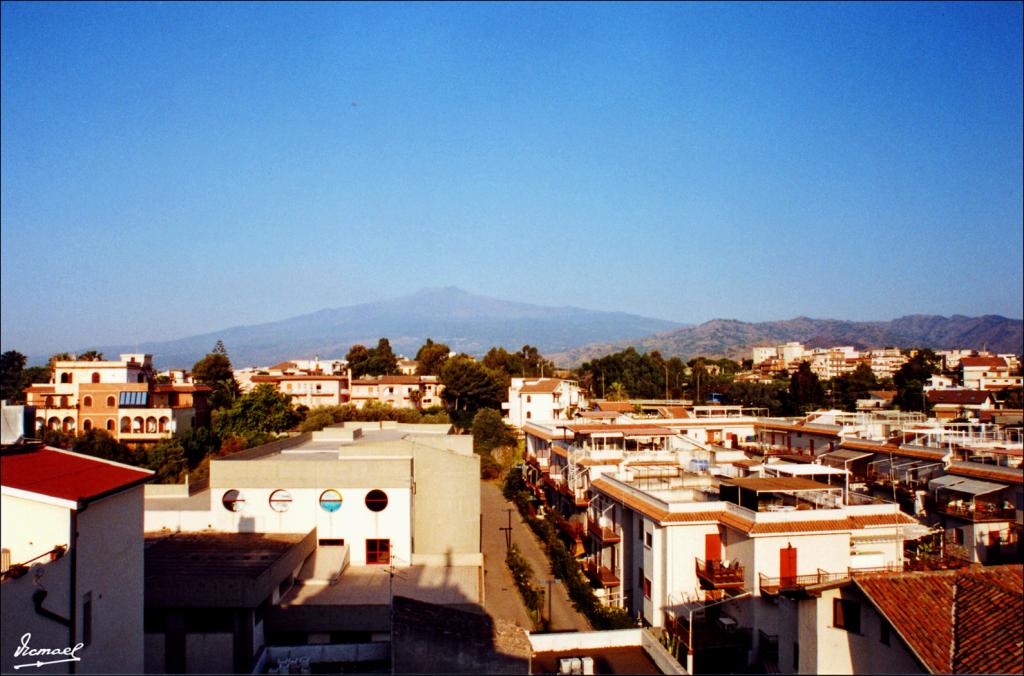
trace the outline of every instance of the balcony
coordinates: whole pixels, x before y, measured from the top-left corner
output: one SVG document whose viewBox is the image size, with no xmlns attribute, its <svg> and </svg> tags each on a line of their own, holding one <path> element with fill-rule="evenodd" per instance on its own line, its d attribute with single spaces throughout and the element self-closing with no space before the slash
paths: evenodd
<svg viewBox="0 0 1024 676">
<path fill-rule="evenodd" d="M 596 583 L 605 588 L 620 587 L 621 581 L 610 569 L 605 566 L 599 565 L 594 561 L 590 561 L 587 566 L 587 573 Z"/>
<path fill-rule="evenodd" d="M 980 502 L 965 502 L 957 500 L 952 500 L 947 502 L 937 503 L 935 507 L 936 512 L 947 516 L 951 516 L 970 521 L 978 522 L 993 521 L 1013 521 L 1015 517 L 1015 509 L 1002 507 L 988 503 Z"/>
<path fill-rule="evenodd" d="M 850 569 L 843 572 L 830 572 L 818 569 L 818 573 L 792 576 L 784 578 L 778 577 L 769 577 L 759 573 L 759 587 L 762 595 L 795 594 L 809 596 L 816 596 L 820 595 L 808 588 L 831 583 L 843 581 L 859 575 L 885 573 L 897 574 L 903 572 L 903 568 L 897 564 L 874 568 Z"/>
<path fill-rule="evenodd" d="M 712 589 L 743 589 L 745 570 L 743 566 L 735 563 L 727 567 L 720 560 L 705 561 L 698 558 L 696 562 L 696 573 L 702 584 Z"/>
<path fill-rule="evenodd" d="M 599 522 L 595 519 L 590 519 L 588 522 L 588 530 L 591 535 L 604 545 L 608 545 L 621 542 L 621 537 L 614 529 L 601 526 Z"/>
</svg>

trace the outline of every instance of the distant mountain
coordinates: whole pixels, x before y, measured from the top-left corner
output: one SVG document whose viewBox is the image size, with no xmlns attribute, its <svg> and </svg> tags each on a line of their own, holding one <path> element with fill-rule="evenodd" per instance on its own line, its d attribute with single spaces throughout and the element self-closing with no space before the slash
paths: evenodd
<svg viewBox="0 0 1024 676">
<path fill-rule="evenodd" d="M 799 341 L 810 347 L 825 347 L 851 345 L 859 349 L 887 347 L 929 347 L 935 349 L 986 349 L 999 353 L 1021 353 L 1024 348 L 1024 321 L 995 315 L 977 317 L 924 315 L 910 315 L 889 321 L 858 322 L 800 317 L 791 320 L 754 323 L 720 319 L 712 320 L 700 325 L 676 329 L 633 340 L 620 340 L 590 345 L 550 355 L 559 365 L 577 365 L 585 361 L 618 351 L 632 345 L 642 352 L 657 350 L 665 357 L 679 356 L 688 359 L 700 355 L 712 357 L 749 358 L 751 347 L 774 345 L 790 341 Z"/>
<path fill-rule="evenodd" d="M 324 357 L 344 356 L 352 344 L 375 345 L 379 337 L 388 337 L 395 352 L 412 357 L 427 338 L 446 343 L 454 350 L 479 355 L 495 345 L 517 350 L 526 344 L 537 346 L 543 353 L 561 351 L 599 340 L 615 340 L 681 327 L 679 323 L 618 312 L 604 312 L 571 307 L 551 307 L 506 301 L 472 294 L 454 287 L 423 289 L 415 294 L 385 301 L 328 309 L 269 323 L 233 327 L 180 339 L 127 346 L 103 346 L 93 348 L 112 356 L 121 352 L 151 352 L 159 368 L 188 368 L 209 351 L 218 339 L 223 340 L 235 367 L 273 364 L 287 358 L 310 358 L 318 354 Z M 48 355 L 36 361 L 45 364 Z"/>
</svg>

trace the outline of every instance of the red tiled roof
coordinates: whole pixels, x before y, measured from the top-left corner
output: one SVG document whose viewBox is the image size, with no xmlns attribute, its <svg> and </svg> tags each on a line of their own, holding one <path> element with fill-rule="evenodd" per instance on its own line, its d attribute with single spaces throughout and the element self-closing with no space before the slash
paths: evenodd
<svg viewBox="0 0 1024 676">
<path fill-rule="evenodd" d="M 1019 485 L 1024 485 L 1024 472 L 1021 470 L 1003 472 L 996 470 L 971 467 L 960 464 L 953 463 L 945 470 L 949 474 L 991 480 L 1004 483 Z"/>
<path fill-rule="evenodd" d="M 561 381 L 557 379 L 542 379 L 534 383 L 527 383 L 522 386 L 520 390 L 521 393 L 544 393 L 549 394 L 554 392 L 559 389 Z"/>
<path fill-rule="evenodd" d="M 51 393 L 55 391 L 55 386 L 51 384 L 47 385 L 35 384 L 36 385 L 31 385 L 23 389 L 24 392 L 39 393 Z"/>
<path fill-rule="evenodd" d="M 22 452 L 5 452 L 0 460 L 0 474 L 3 486 L 70 501 L 87 501 L 146 482 L 153 476 L 153 472 L 109 462 L 83 455 L 41 446 Z"/>
<path fill-rule="evenodd" d="M 271 383 L 290 381 L 314 381 L 318 380 L 322 381 L 333 380 L 347 381 L 349 377 L 341 375 L 282 375 L 278 376 L 272 375 L 256 375 L 251 377 L 251 382 L 260 383 L 266 382 Z"/>
<path fill-rule="evenodd" d="M 897 391 L 883 390 L 869 390 L 869 395 L 878 399 L 889 400 L 893 400 L 897 394 Z"/>
<path fill-rule="evenodd" d="M 965 357 L 960 360 L 961 367 L 990 367 L 994 368 L 1003 367 L 1007 367 L 1007 363 L 1003 358 L 995 357 Z"/>
<path fill-rule="evenodd" d="M 836 520 L 819 520 L 791 521 L 760 523 L 754 523 L 747 532 L 752 535 L 767 534 L 780 534 L 814 532 L 851 531 L 855 526 L 850 519 L 838 519 Z"/>
<path fill-rule="evenodd" d="M 212 387 L 206 385 L 196 384 L 160 384 L 154 386 L 154 392 L 180 392 L 184 393 L 191 392 L 212 392 Z"/>
<path fill-rule="evenodd" d="M 284 370 L 298 367 L 296 363 L 291 361 L 285 361 L 269 367 L 269 370 Z"/>
<path fill-rule="evenodd" d="M 895 576 L 872 576 L 855 578 L 854 582 L 891 624 L 904 641 L 932 673 L 1022 673 L 1021 624 L 1021 604 L 1024 567 L 1015 565 L 961 570 L 912 573 Z M 954 625 L 954 609 L 959 617 Z"/>
<path fill-rule="evenodd" d="M 941 405 L 945 404 L 958 405 L 981 405 L 993 396 L 987 391 L 979 390 L 930 390 L 927 396 L 929 402 L 934 405 Z"/>
<path fill-rule="evenodd" d="M 911 524 L 915 524 L 920 522 L 907 515 L 901 512 L 890 514 L 860 515 L 851 515 L 849 518 L 856 528 L 863 528 L 875 526 L 885 526 Z"/>
<path fill-rule="evenodd" d="M 612 401 L 603 401 L 594 403 L 597 410 L 606 411 L 612 411 L 624 413 L 631 413 L 634 411 L 634 407 L 630 402 Z"/>
<path fill-rule="evenodd" d="M 664 523 L 692 523 L 709 522 L 713 523 L 719 521 L 723 513 L 719 511 L 710 511 L 706 512 L 670 512 L 660 520 Z"/>
<path fill-rule="evenodd" d="M 685 406 L 674 405 L 672 406 L 662 406 L 657 409 L 659 414 L 660 415 L 665 418 L 689 418 L 690 415 Z"/>
</svg>

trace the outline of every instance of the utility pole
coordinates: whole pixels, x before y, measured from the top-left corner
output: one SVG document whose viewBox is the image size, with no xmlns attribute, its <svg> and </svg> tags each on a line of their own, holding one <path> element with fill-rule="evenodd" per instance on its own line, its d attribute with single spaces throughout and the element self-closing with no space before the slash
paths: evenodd
<svg viewBox="0 0 1024 676">
<path fill-rule="evenodd" d="M 506 546 L 506 552 L 508 553 L 510 549 L 511 545 L 511 533 L 512 531 L 511 516 L 513 509 L 511 508 L 506 508 L 508 519 L 508 526 L 499 528 L 499 530 L 504 532 L 505 536 Z"/>
<path fill-rule="evenodd" d="M 550 578 L 538 581 L 547 584 L 548 616 L 548 621 L 549 629 L 553 626 L 552 609 L 552 585 L 558 580 Z"/>
</svg>

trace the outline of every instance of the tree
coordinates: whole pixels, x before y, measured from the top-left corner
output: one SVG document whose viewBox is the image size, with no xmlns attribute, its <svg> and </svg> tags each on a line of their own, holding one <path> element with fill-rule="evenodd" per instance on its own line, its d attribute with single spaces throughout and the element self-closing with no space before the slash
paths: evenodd
<svg viewBox="0 0 1024 676">
<path fill-rule="evenodd" d="M 486 367 L 469 357 L 448 359 L 441 371 L 440 380 L 444 387 L 442 397 L 453 421 L 458 427 L 466 429 L 476 413 L 480 408 L 490 408 L 499 409 L 507 393 L 503 375 Z"/>
<path fill-rule="evenodd" d="M 227 353 L 225 346 L 222 340 L 218 339 L 215 344 L 214 349 L 213 347 L 212 353 L 218 354 L 222 354 L 226 355 Z"/>
<path fill-rule="evenodd" d="M 483 408 L 477 411 L 473 419 L 472 432 L 474 443 L 474 451 L 479 454 L 489 454 L 493 450 L 501 446 L 515 445 L 517 441 L 516 435 L 509 426 L 505 424 L 500 413 L 495 409 Z"/>
<path fill-rule="evenodd" d="M 236 399 L 229 408 L 219 410 L 214 413 L 213 427 L 219 438 L 237 437 L 250 441 L 262 436 L 282 432 L 291 428 L 300 421 L 300 417 L 293 407 L 289 396 L 280 392 L 271 384 L 260 384 L 247 394 Z"/>
<path fill-rule="evenodd" d="M 417 369 L 417 374 L 422 375 L 439 375 L 441 369 L 447 360 L 450 353 L 450 349 L 448 345 L 441 343 L 434 343 L 429 337 L 426 342 L 418 351 L 415 358 L 418 364 Z"/>
<path fill-rule="evenodd" d="M 85 352 L 78 356 L 78 360 L 83 361 L 103 361 L 104 357 L 103 353 L 95 350 L 90 350 Z"/>
<path fill-rule="evenodd" d="M 240 389 L 234 377 L 231 363 L 227 353 L 217 351 L 215 346 L 215 351 L 208 354 L 194 365 L 192 371 L 192 377 L 194 382 L 210 386 L 213 390 L 210 399 L 211 408 L 218 409 L 231 405 L 240 394 Z"/>
<path fill-rule="evenodd" d="M 48 361 L 48 367 L 49 373 L 48 380 L 52 380 L 54 375 L 56 362 L 73 360 L 74 356 L 66 352 L 60 352 L 62 353 L 57 353 L 51 356 Z"/>
<path fill-rule="evenodd" d="M 866 398 L 870 390 L 877 388 L 878 382 L 873 370 L 866 363 L 860 363 L 853 372 L 845 374 L 833 379 L 830 387 L 834 404 L 847 411 L 856 411 L 856 400 Z"/>
<path fill-rule="evenodd" d="M 185 450 L 179 440 L 173 439 L 158 442 L 145 449 L 143 462 L 145 466 L 155 472 L 154 483 L 176 483 L 183 480 L 188 468 L 185 456 Z"/>
<path fill-rule="evenodd" d="M 526 344 L 518 353 L 522 360 L 525 377 L 552 376 L 555 370 L 555 365 L 550 361 L 544 358 L 536 347 Z"/>
<path fill-rule="evenodd" d="M 893 382 L 897 392 L 893 402 L 901 411 L 928 411 L 928 405 L 923 388 L 932 374 L 937 373 L 938 369 L 939 358 L 929 349 L 918 350 L 906 363 L 905 362 L 893 377 Z"/>
<path fill-rule="evenodd" d="M 346 359 L 353 378 L 360 378 L 367 374 L 368 363 L 371 357 L 370 350 L 361 344 L 356 344 L 351 347 L 346 356 Z"/>
<path fill-rule="evenodd" d="M 802 414 L 824 403 L 824 390 L 816 374 L 812 372 L 809 363 L 803 361 L 796 372 L 791 375 L 788 402 L 788 413 L 796 415 Z"/>
<path fill-rule="evenodd" d="M 393 351 L 387 338 L 383 337 L 379 339 L 377 347 L 370 351 L 371 355 L 367 368 L 368 375 L 393 375 L 398 373 L 397 358 Z"/>
<path fill-rule="evenodd" d="M 482 360 L 483 365 L 493 370 L 502 372 L 510 377 L 527 377 L 526 365 L 521 353 L 510 353 L 503 347 L 492 347 L 485 355 Z"/>
<path fill-rule="evenodd" d="M 105 430 L 94 428 L 75 438 L 72 444 L 72 448 L 75 452 L 126 464 L 141 464 L 133 451 L 125 444 L 115 439 Z"/>
<path fill-rule="evenodd" d="M 0 399 L 13 401 L 20 398 L 22 383 L 22 377 L 26 361 L 25 355 L 13 350 L 0 354 Z"/>
</svg>

